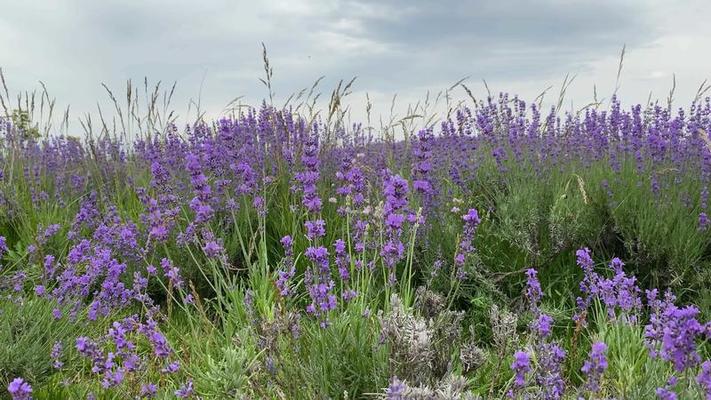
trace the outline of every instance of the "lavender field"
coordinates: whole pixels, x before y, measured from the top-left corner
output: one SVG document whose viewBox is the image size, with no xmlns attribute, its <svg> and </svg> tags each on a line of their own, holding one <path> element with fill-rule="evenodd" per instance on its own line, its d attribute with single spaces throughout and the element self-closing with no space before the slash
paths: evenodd
<svg viewBox="0 0 711 400">
<path fill-rule="evenodd" d="M 134 398 L 273 399 L 711 399 L 711 221 L 707 215 L 711 174 L 711 99 L 702 97 L 680 110 L 661 102 L 624 108 L 614 96 L 608 106 L 591 106 L 576 112 L 545 108 L 504 93 L 453 107 L 436 121 L 416 129 L 404 122 L 389 131 L 346 122 L 334 107 L 317 115 L 298 108 L 273 106 L 269 101 L 213 121 L 142 126 L 129 137 L 122 119 L 119 127 L 89 130 L 81 139 L 41 128 L 24 112 L 6 113 L 0 124 L 0 256 L 0 381 L 5 399 L 130 399 Z"/>
</svg>

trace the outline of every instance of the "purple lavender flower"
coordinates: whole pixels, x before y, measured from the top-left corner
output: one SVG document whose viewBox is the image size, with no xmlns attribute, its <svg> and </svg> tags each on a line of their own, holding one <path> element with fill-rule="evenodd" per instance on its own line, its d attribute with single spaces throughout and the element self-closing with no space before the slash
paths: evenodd
<svg viewBox="0 0 711 400">
<path fill-rule="evenodd" d="M 293 240 L 291 236 L 289 235 L 285 235 L 280 241 L 280 242 L 288 254 L 291 254 L 292 249 L 293 245 Z"/>
<path fill-rule="evenodd" d="M 511 367 L 515 374 L 514 387 L 510 393 L 508 397 L 515 398 L 515 394 L 523 388 L 526 384 L 526 375 L 531 371 L 530 358 L 527 352 L 521 351 L 517 351 L 514 355 L 514 360 Z"/>
<path fill-rule="evenodd" d="M 18 271 L 12 276 L 11 281 L 13 285 L 13 289 L 15 292 L 19 292 L 23 290 L 24 284 L 27 278 L 27 274 L 23 271 Z"/>
<path fill-rule="evenodd" d="M 331 275 L 328 251 L 325 247 L 307 247 L 304 255 L 310 260 L 316 270 L 307 269 L 304 279 L 304 281 L 312 301 L 307 307 L 307 312 L 320 318 L 323 327 L 327 326 L 327 317 L 328 312 L 336 308 L 336 297 L 332 292 L 334 285 Z"/>
<path fill-rule="evenodd" d="M 711 400 L 711 360 L 707 360 L 701 365 L 701 369 L 699 373 L 696 378 L 697 383 L 700 385 L 704 392 L 706 400 Z"/>
<path fill-rule="evenodd" d="M 402 229 L 405 217 L 402 213 L 405 211 L 408 204 L 408 198 L 409 186 L 407 180 L 398 175 L 391 175 L 388 171 L 388 175 L 384 181 L 383 186 L 383 192 L 386 198 L 383 209 L 383 220 L 385 227 L 385 239 L 380 253 L 389 272 L 389 284 L 394 285 L 397 281 L 395 273 L 395 265 L 404 257 L 404 245 L 401 240 Z"/>
<path fill-rule="evenodd" d="M 309 241 L 312 241 L 316 239 L 324 236 L 326 232 L 325 227 L 325 221 L 320 219 L 313 221 L 306 221 L 305 224 L 307 231 L 306 235 Z"/>
<path fill-rule="evenodd" d="M 61 360 L 62 353 L 63 347 L 61 342 L 57 341 L 58 342 L 55 342 L 52 348 L 50 355 L 53 361 L 53 366 L 55 369 L 59 369 L 63 367 L 64 364 Z"/>
<path fill-rule="evenodd" d="M 311 213 L 317 213 L 321 211 L 322 203 L 318 193 L 317 184 L 319 177 L 319 167 L 320 163 L 318 155 L 319 149 L 318 136 L 315 134 L 311 134 L 306 137 L 304 145 L 304 151 L 301 159 L 304 170 L 296 174 L 295 178 L 301 185 L 301 189 L 303 193 L 302 205 Z"/>
<path fill-rule="evenodd" d="M 407 197 L 409 190 L 409 188 L 407 180 L 398 175 L 391 175 L 385 180 L 383 192 L 386 198 L 384 212 L 386 216 L 392 213 L 400 211 L 408 205 Z"/>
<path fill-rule="evenodd" d="M 577 263 L 584 271 L 586 273 L 592 272 L 593 267 L 594 263 L 590 255 L 590 251 L 587 247 L 576 251 Z"/>
<path fill-rule="evenodd" d="M 674 386 L 678 383 L 678 379 L 674 376 L 671 376 L 664 387 L 657 388 L 655 392 L 656 392 L 658 398 L 662 400 L 677 400 L 678 396 L 673 390 Z"/>
<path fill-rule="evenodd" d="M 672 304 L 667 304 L 665 309 L 657 311 L 650 319 L 650 323 L 645 328 L 645 337 L 652 349 L 652 356 L 658 355 L 663 359 L 672 363 L 676 371 L 683 372 L 688 368 L 696 366 L 700 361 L 700 357 L 697 351 L 697 345 L 696 341 L 705 335 L 705 328 L 697 319 L 700 313 L 699 309 L 691 305 L 680 309 Z"/>
<path fill-rule="evenodd" d="M 459 242 L 457 251 L 455 255 L 454 262 L 457 269 L 457 278 L 461 280 L 466 278 L 465 264 L 466 258 L 475 252 L 475 248 L 473 242 L 478 227 L 481 222 L 481 220 L 476 209 L 469 209 L 467 213 L 462 216 L 463 222 L 464 220 L 463 232 Z"/>
<path fill-rule="evenodd" d="M 157 386 L 152 383 L 142 384 L 141 389 L 139 394 L 141 398 L 154 398 L 157 392 Z"/>
<path fill-rule="evenodd" d="M 0 258 L 9 251 L 6 241 L 6 239 L 4 236 L 0 236 Z"/>
<path fill-rule="evenodd" d="M 283 237 L 280 241 L 285 251 L 285 256 L 283 264 L 284 268 L 283 270 L 278 271 L 278 277 L 276 284 L 280 292 L 281 296 L 288 297 L 291 293 L 289 286 L 289 280 L 296 274 L 296 269 L 293 260 L 293 239 L 288 235 Z"/>
<path fill-rule="evenodd" d="M 31 400 L 32 388 L 29 383 L 25 382 L 22 378 L 16 378 L 8 385 L 7 389 L 11 396 L 13 400 Z"/>
<path fill-rule="evenodd" d="M 182 288 L 183 281 L 180 275 L 180 271 L 178 267 L 174 266 L 172 261 L 166 258 L 162 258 L 160 264 L 166 276 L 169 278 L 169 281 L 174 288 Z"/>
<path fill-rule="evenodd" d="M 46 244 L 48 240 L 58 233 L 62 226 L 58 224 L 53 224 L 48 226 L 48 227 L 44 229 L 40 229 L 37 238 L 37 242 L 41 245 Z"/>
<path fill-rule="evenodd" d="M 588 360 L 585 361 L 581 370 L 587 378 L 586 384 L 586 388 L 593 393 L 597 393 L 600 389 L 600 383 L 602 376 L 609 365 L 606 358 L 607 346 L 604 342 L 597 342 L 592 345 Z"/>
<path fill-rule="evenodd" d="M 536 347 L 536 353 L 539 365 L 535 372 L 534 378 L 538 386 L 542 392 L 542 398 L 547 399 L 561 399 L 565 391 L 565 383 L 562 374 L 562 365 L 567 353 L 557 343 L 538 343 Z"/>
<path fill-rule="evenodd" d="M 161 372 L 171 374 L 176 373 L 180 368 L 180 364 L 178 361 L 174 361 L 169 363 L 166 367 L 161 370 Z"/>
<path fill-rule="evenodd" d="M 533 310 L 537 310 L 540 302 L 543 296 L 543 294 L 540 283 L 537 277 L 537 270 L 531 268 L 526 271 L 527 279 L 526 296 Z"/>
<path fill-rule="evenodd" d="M 183 399 L 186 398 L 192 397 L 193 391 L 193 380 L 189 380 L 177 390 L 175 392 L 176 397 Z"/>
<path fill-rule="evenodd" d="M 574 320 L 578 321 L 582 314 L 590 305 L 593 301 L 598 300 L 604 305 L 609 318 L 613 320 L 620 318 L 629 323 L 636 323 L 638 314 L 642 306 L 639 287 L 634 276 L 627 276 L 623 269 L 624 264 L 618 257 L 612 260 L 609 267 L 614 273 L 614 278 L 604 278 L 593 270 L 593 262 L 587 249 L 577 250 L 578 265 L 583 269 L 584 276 L 580 284 L 582 296 L 577 299 L 579 313 L 574 316 Z"/>
<path fill-rule="evenodd" d="M 657 388 L 655 392 L 657 396 L 660 400 L 677 400 L 677 394 L 671 390 L 666 388 Z"/>
<path fill-rule="evenodd" d="M 356 207 L 360 207 L 363 203 L 365 199 L 366 182 L 366 178 L 361 168 L 355 165 L 354 160 L 345 156 L 341 164 L 341 169 L 336 174 L 336 178 L 343 184 L 336 189 L 336 193 L 341 196 L 351 196 L 353 203 Z"/>
<path fill-rule="evenodd" d="M 350 276 L 349 265 L 349 257 L 346 251 L 346 246 L 345 242 L 341 239 L 337 239 L 334 244 L 334 249 L 336 257 L 336 264 L 338 268 L 339 274 L 342 281 L 348 281 Z"/>
<path fill-rule="evenodd" d="M 386 399 L 389 400 L 407 400 L 407 392 L 406 394 L 408 388 L 405 382 L 400 381 L 396 376 L 392 378 L 390 383 L 388 387 L 385 391 Z"/>
<path fill-rule="evenodd" d="M 431 207 L 431 198 L 434 193 L 434 188 L 431 182 L 430 173 L 432 169 L 432 144 L 434 137 L 432 128 L 427 129 L 423 129 L 418 132 L 418 140 L 413 147 L 413 154 L 415 159 L 412 168 L 413 180 L 413 186 L 414 190 L 420 193 L 424 196 L 426 209 Z"/>
<path fill-rule="evenodd" d="M 214 240 L 210 240 L 203 245 L 203 250 L 206 256 L 210 258 L 215 258 L 222 254 L 224 250 L 221 244 Z"/>
<path fill-rule="evenodd" d="M 711 220 L 705 212 L 701 212 L 699 215 L 698 220 L 698 227 L 699 231 L 706 231 L 709 227 L 711 224 Z"/>
<path fill-rule="evenodd" d="M 548 338 L 550 335 L 553 322 L 553 318 L 545 313 L 540 313 L 537 319 L 532 322 L 532 327 L 535 332 L 542 338 Z"/>
</svg>

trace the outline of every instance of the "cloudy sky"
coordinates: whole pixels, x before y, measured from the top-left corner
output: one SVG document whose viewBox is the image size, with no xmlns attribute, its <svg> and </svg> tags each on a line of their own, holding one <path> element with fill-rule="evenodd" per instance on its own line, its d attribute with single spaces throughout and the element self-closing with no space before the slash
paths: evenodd
<svg viewBox="0 0 711 400">
<path fill-rule="evenodd" d="M 619 93 L 626 103 L 645 102 L 648 96 L 666 98 L 676 73 L 678 106 L 689 102 L 704 79 L 711 78 L 711 36 L 708 31 L 711 3 L 707 0 L 577 1 L 573 0 L 513 1 L 446 1 L 402 0 L 356 1 L 352 0 L 214 1 L 30 1 L 0 0 L 0 62 L 12 91 L 31 90 L 43 81 L 62 109 L 70 103 L 73 115 L 96 110 L 96 102 L 107 100 L 101 82 L 120 92 L 127 79 L 178 82 L 174 105 L 178 113 L 185 116 L 190 99 L 200 99 L 203 108 L 213 115 L 219 114 L 230 100 L 243 95 L 245 102 L 254 103 L 269 95 L 258 79 L 262 77 L 261 42 L 266 44 L 274 73 L 274 92 L 280 101 L 324 75 L 320 88 L 327 94 L 339 80 L 358 76 L 349 103 L 358 119 L 365 113 L 365 93 L 370 95 L 376 113 L 388 114 L 393 94 L 398 94 L 397 109 L 401 115 L 406 104 L 424 98 L 428 91 L 436 93 L 464 77 L 477 98 L 485 96 L 484 78 L 493 92 L 507 91 L 531 100 L 548 86 L 554 86 L 547 98 L 553 101 L 566 74 L 576 76 L 567 96 L 567 106 L 580 107 L 590 102 L 596 85 L 599 98 L 608 98 L 614 89 L 620 49 L 627 46 Z M 463 91 L 454 91 L 453 97 L 464 97 Z"/>
</svg>

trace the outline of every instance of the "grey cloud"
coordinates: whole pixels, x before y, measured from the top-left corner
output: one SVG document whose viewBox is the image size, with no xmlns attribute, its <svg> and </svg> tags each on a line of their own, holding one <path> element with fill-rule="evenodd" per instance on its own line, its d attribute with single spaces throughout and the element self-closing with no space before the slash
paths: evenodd
<svg viewBox="0 0 711 400">
<path fill-rule="evenodd" d="M 444 86 L 465 76 L 496 81 L 537 81 L 588 70 L 595 61 L 616 55 L 624 42 L 634 49 L 651 47 L 665 32 L 658 24 L 660 2 L 565 1 L 557 0 L 508 2 L 396 0 L 388 1 L 323 0 L 225 1 L 212 1 L 198 4 L 193 1 L 120 1 L 99 2 L 79 0 L 65 3 L 45 2 L 0 4 L 0 32 L 10 31 L 21 37 L 21 42 L 0 38 L 0 65 L 23 86 L 43 79 L 62 102 L 64 96 L 84 107 L 92 107 L 96 96 L 102 96 L 100 81 L 120 89 L 126 78 L 179 81 L 179 97 L 195 97 L 205 76 L 204 102 L 214 105 L 222 104 L 240 94 L 255 102 L 267 94 L 257 79 L 262 76 L 260 41 L 266 42 L 275 72 L 276 92 L 283 97 L 310 84 L 321 75 L 328 76 L 324 86 L 358 75 L 357 90 L 391 93 Z"/>
</svg>

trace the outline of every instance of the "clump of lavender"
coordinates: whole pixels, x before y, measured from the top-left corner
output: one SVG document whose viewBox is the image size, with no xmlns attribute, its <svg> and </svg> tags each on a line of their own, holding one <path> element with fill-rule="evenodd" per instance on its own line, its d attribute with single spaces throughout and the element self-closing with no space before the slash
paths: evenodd
<svg viewBox="0 0 711 400">
<path fill-rule="evenodd" d="M 681 373 L 692 367 L 696 367 L 700 363 L 701 358 L 697 350 L 697 341 L 707 335 L 707 328 L 698 321 L 700 310 L 694 306 L 680 308 L 674 305 L 674 297 L 669 293 L 664 300 L 657 300 L 657 291 L 648 291 L 648 299 L 652 312 L 649 323 L 645 327 L 645 340 L 650 351 L 650 356 L 660 358 L 673 364 L 675 370 Z"/>
<path fill-rule="evenodd" d="M 592 348 L 589 354 L 589 358 L 585 361 L 581 371 L 585 374 L 586 378 L 585 386 L 587 390 L 594 394 L 598 393 L 600 390 L 600 383 L 603 375 L 608 366 L 607 357 L 606 359 L 607 345 L 603 342 L 594 342 Z"/>
<path fill-rule="evenodd" d="M 542 343 L 537 346 L 536 353 L 538 360 L 538 366 L 535 372 L 535 380 L 542 393 L 542 399 L 561 399 L 565 392 L 565 383 L 562 374 L 563 363 L 566 356 L 566 352 L 561 346 L 556 343 Z"/>
<path fill-rule="evenodd" d="M 107 389 L 122 385 L 125 381 L 134 379 L 139 373 L 144 371 L 151 366 L 158 368 L 162 367 L 161 372 L 170 374 L 176 372 L 180 366 L 178 362 L 169 359 L 173 352 L 166 338 L 159 330 L 156 321 L 152 318 L 158 309 L 150 309 L 146 321 L 142 323 L 136 315 L 127 317 L 122 320 L 114 322 L 105 334 L 95 339 L 83 336 L 77 338 L 75 344 L 76 351 L 91 362 L 91 371 L 99 378 L 103 388 Z M 149 356 L 138 351 L 138 340 L 146 340 L 153 353 Z"/>
<path fill-rule="evenodd" d="M 642 306 L 640 295 L 641 291 L 637 285 L 635 276 L 627 276 L 623 269 L 624 263 L 618 258 L 613 258 L 608 267 L 615 275 L 611 278 L 606 278 L 593 271 L 593 263 L 589 249 L 585 248 L 576 252 L 578 265 L 583 269 L 584 275 L 583 280 L 579 283 L 582 296 L 577 298 L 578 312 L 573 319 L 585 324 L 581 319 L 583 314 L 595 300 L 599 300 L 605 307 L 608 317 L 612 320 L 620 320 L 635 324 Z"/>
</svg>

